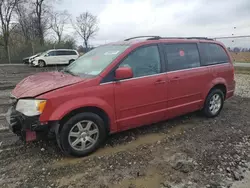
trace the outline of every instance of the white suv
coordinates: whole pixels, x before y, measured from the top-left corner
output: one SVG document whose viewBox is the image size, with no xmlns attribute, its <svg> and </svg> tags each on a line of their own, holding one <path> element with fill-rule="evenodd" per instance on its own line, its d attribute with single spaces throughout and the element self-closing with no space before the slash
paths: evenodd
<svg viewBox="0 0 250 188">
<path fill-rule="evenodd" d="M 43 67 L 47 65 L 60 64 L 69 64 L 76 60 L 79 56 L 78 52 L 76 50 L 68 49 L 56 49 L 52 50 L 49 50 L 43 53 L 39 56 L 35 58 L 34 59 L 32 62 L 33 66 L 36 66 Z"/>
</svg>

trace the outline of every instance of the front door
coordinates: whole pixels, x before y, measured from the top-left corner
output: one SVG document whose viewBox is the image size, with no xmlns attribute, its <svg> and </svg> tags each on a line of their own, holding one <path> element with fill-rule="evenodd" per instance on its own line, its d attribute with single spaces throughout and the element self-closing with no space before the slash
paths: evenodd
<svg viewBox="0 0 250 188">
<path fill-rule="evenodd" d="M 168 99 L 167 106 L 167 110 L 166 117 L 170 118 L 190 112 L 197 110 L 201 108 L 203 104 L 203 95 L 202 97 L 203 88 L 206 87 L 207 81 L 208 83 L 207 77 L 209 73 L 207 67 L 200 67 L 200 59 L 198 49 L 196 43 L 180 44 L 165 44 L 164 49 L 167 61 L 167 77 L 168 83 L 166 88 L 167 92 Z"/>
<path fill-rule="evenodd" d="M 56 64 L 56 56 L 57 58 L 56 54 L 57 56 L 56 51 L 50 51 L 44 59 L 45 59 L 47 65 Z"/>
<path fill-rule="evenodd" d="M 68 64 L 68 61 L 69 63 L 67 52 L 69 51 L 62 50 L 58 50 L 56 54 L 57 54 L 56 59 L 56 64 Z"/>
<path fill-rule="evenodd" d="M 164 88 L 166 84 L 166 74 L 162 73 L 161 62 L 157 44 L 149 46 L 140 47 L 131 53 L 121 62 L 120 67 L 127 66 L 131 67 L 133 72 L 133 78 L 124 80 L 118 81 L 114 84 L 115 98 L 116 113 L 116 117 L 118 129 L 122 130 L 146 124 L 150 124 L 164 119 L 166 106 L 166 94 Z"/>
</svg>

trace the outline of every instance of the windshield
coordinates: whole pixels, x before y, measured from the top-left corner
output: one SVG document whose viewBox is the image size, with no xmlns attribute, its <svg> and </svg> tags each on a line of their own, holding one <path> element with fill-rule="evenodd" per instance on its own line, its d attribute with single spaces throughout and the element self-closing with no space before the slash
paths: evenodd
<svg viewBox="0 0 250 188">
<path fill-rule="evenodd" d="M 40 53 L 39 57 L 40 56 L 43 56 L 47 54 L 49 51 L 47 51 Z"/>
<path fill-rule="evenodd" d="M 96 48 L 90 51 L 79 58 L 73 63 L 63 70 L 70 73 L 74 75 L 79 75 L 77 76 L 86 75 L 95 76 L 99 74 L 117 57 L 129 47 L 130 46 L 120 45 L 105 45 Z"/>
</svg>

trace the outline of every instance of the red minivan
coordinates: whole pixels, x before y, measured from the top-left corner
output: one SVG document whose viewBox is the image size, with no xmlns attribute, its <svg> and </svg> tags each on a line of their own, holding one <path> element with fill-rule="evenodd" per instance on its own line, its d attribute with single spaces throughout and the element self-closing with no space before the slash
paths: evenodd
<svg viewBox="0 0 250 188">
<path fill-rule="evenodd" d="M 222 43 L 206 38 L 163 38 L 154 36 L 129 38 L 123 41 L 100 46 L 85 54 L 60 72 L 39 73 L 28 77 L 21 81 L 11 93 L 13 104 L 6 116 L 12 131 L 27 141 L 39 139 L 41 135 L 55 136 L 59 146 L 64 153 L 76 156 L 85 156 L 96 150 L 104 141 L 107 135 L 140 126 L 154 123 L 201 109 L 207 117 L 214 117 L 219 114 L 226 99 L 233 96 L 235 88 L 234 69 L 230 55 Z M 138 38 L 145 38 L 140 40 L 134 40 Z"/>
</svg>

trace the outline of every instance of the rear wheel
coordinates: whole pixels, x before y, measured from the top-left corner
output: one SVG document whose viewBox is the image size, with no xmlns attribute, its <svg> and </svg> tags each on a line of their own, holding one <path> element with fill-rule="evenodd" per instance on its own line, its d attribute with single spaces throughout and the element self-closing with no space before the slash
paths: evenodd
<svg viewBox="0 0 250 188">
<path fill-rule="evenodd" d="M 221 111 L 223 107 L 224 101 L 224 93 L 219 89 L 214 89 L 212 90 L 211 90 L 206 99 L 205 104 L 203 109 L 203 113 L 205 114 L 205 116 L 212 118 L 210 117 L 214 117 L 218 116 Z"/>
<path fill-rule="evenodd" d="M 40 60 L 39 59 L 38 66 L 41 67 L 45 67 L 46 65 L 44 61 Z"/>
<path fill-rule="evenodd" d="M 85 113 L 80 113 L 76 115 L 71 118 L 63 125 L 62 129 L 59 134 L 60 134 L 59 141 L 59 145 L 65 154 L 70 155 L 76 156 L 80 157 L 88 155 L 93 152 L 100 147 L 101 144 L 105 141 L 107 134 L 104 122 L 101 117 L 96 114 L 88 112 L 83 112 Z"/>
</svg>

